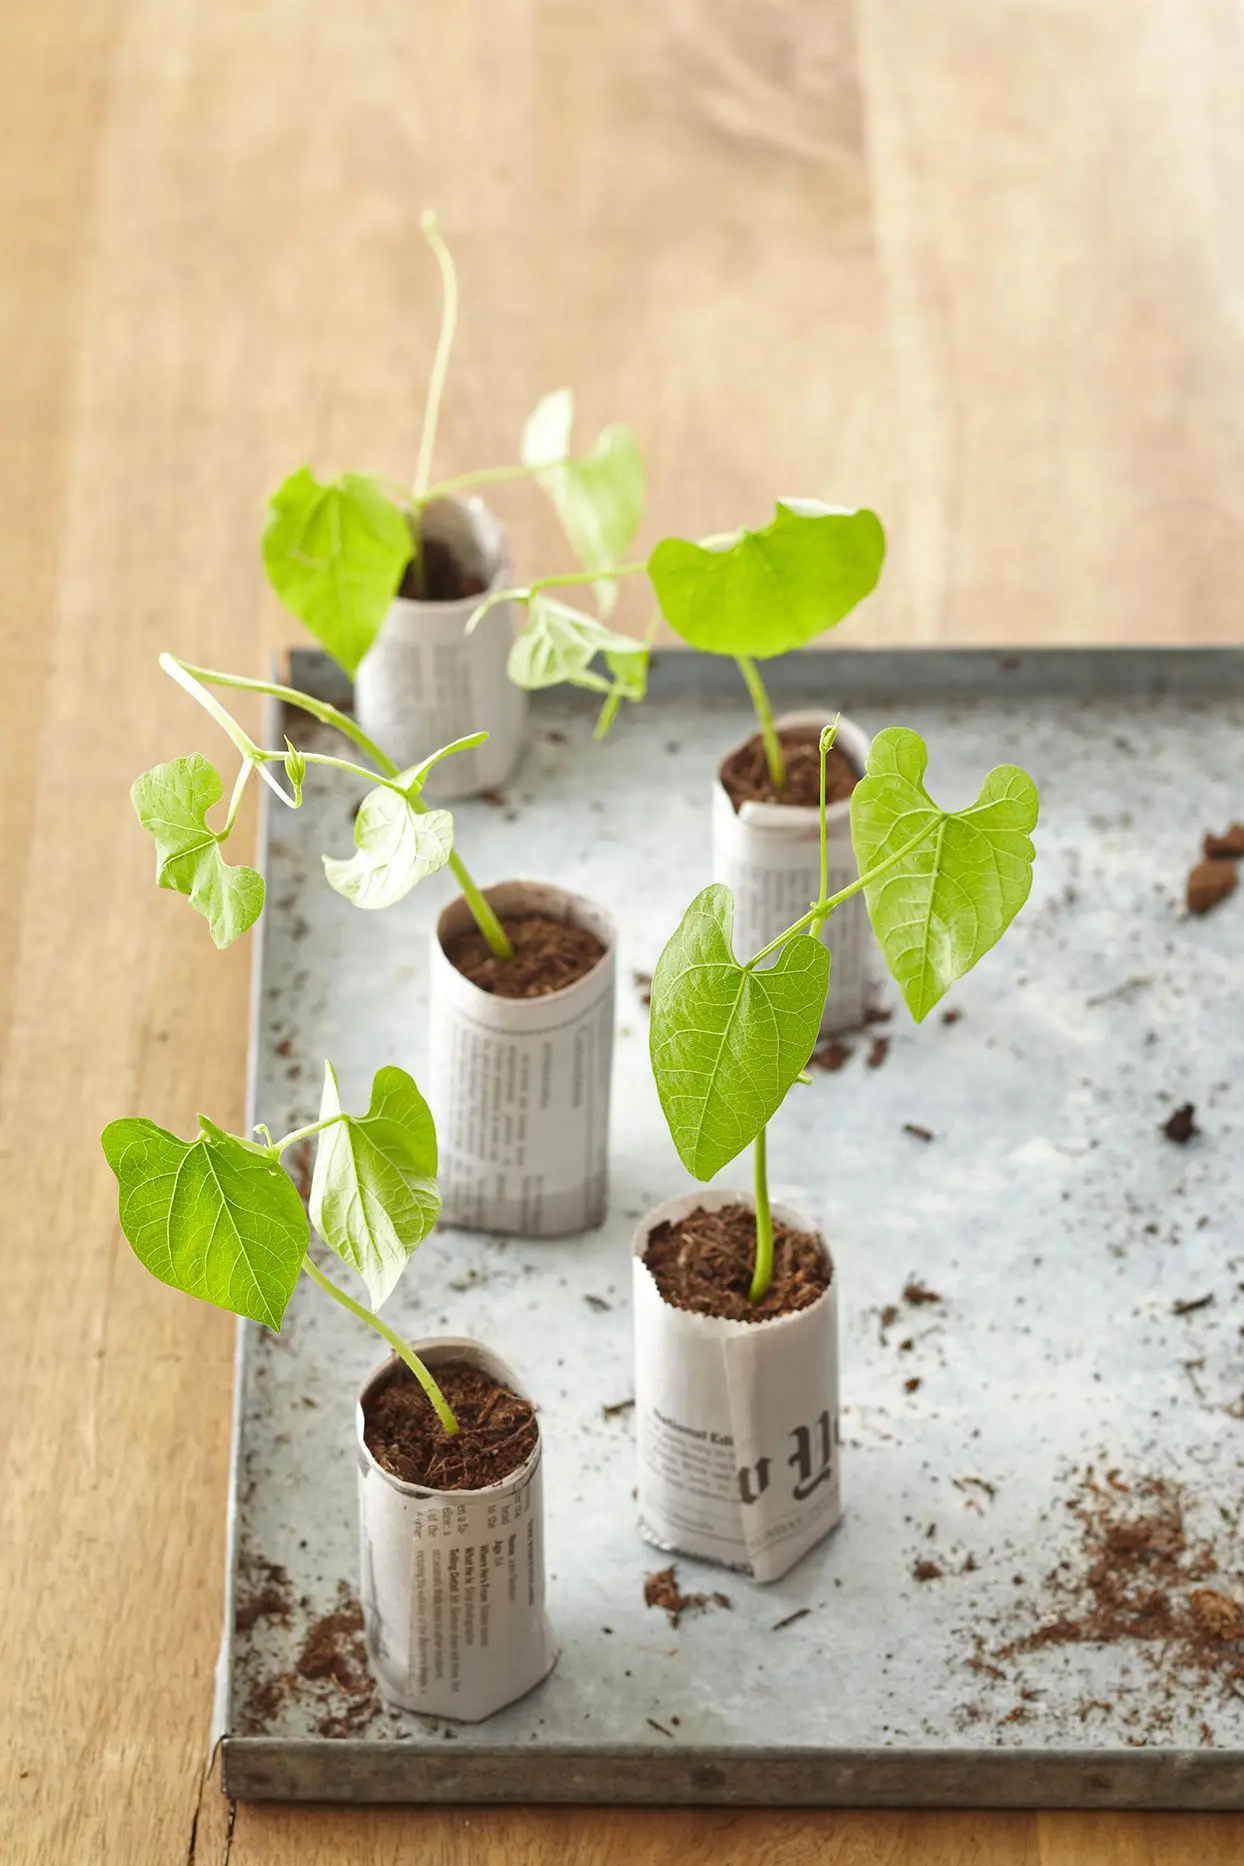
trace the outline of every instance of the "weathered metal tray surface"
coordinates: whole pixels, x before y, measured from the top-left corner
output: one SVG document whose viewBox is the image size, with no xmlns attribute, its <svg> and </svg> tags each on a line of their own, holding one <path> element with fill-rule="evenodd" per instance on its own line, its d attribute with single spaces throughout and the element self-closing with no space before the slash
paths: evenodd
<svg viewBox="0 0 1244 1866">
<path fill-rule="evenodd" d="M 377 1344 L 304 1284 L 279 1338 L 246 1325 L 239 1349 L 228 1618 L 219 1701 L 226 1789 L 232 1796 L 355 1799 L 1244 1807 L 1244 1684 L 1231 1676 L 1235 1644 L 1190 1656 L 1181 1634 L 1193 1588 L 1242 1593 L 1244 1558 L 1236 1537 L 1244 1430 L 1244 1120 L 1244 893 L 1201 921 L 1185 916 L 1182 886 L 1203 832 L 1244 816 L 1244 651 L 810 653 L 769 667 L 778 699 L 844 703 L 867 728 L 906 722 L 930 740 L 933 793 L 963 803 L 993 762 L 1020 761 L 1038 778 L 1043 804 L 1034 895 L 1009 937 L 952 996 L 959 1018 L 914 1028 L 901 1009 L 851 1042 L 851 1059 L 791 1094 L 770 1138 L 774 1190 L 822 1213 L 838 1259 L 844 1334 L 844 1524 L 781 1583 L 765 1589 L 688 1561 L 678 1567 L 687 1591 L 724 1589 L 733 1605 L 687 1614 L 676 1629 L 643 1602 L 643 1577 L 663 1563 L 634 1527 L 631 1414 L 606 1411 L 631 1395 L 628 1250 L 636 1217 L 687 1184 L 660 1117 L 647 1065 L 645 1008 L 631 972 L 648 972 L 685 902 L 709 877 L 708 790 L 717 757 L 750 728 L 731 667 L 700 657 L 662 656 L 649 700 L 594 746 L 591 708 L 564 694 L 536 700 L 527 754 L 505 800 L 457 807 L 459 844 L 484 882 L 523 872 L 569 883 L 614 910 L 622 930 L 611 1215 L 598 1233 L 552 1244 L 443 1231 L 423 1246 L 390 1310 L 400 1328 L 482 1336 L 520 1370 L 543 1405 L 551 1607 L 563 1654 L 545 1686 L 482 1726 L 450 1726 L 379 1707 L 346 1637 L 308 1679 L 308 1636 L 356 1585 L 353 1402 Z M 313 771 L 301 813 L 272 812 L 264 855 L 270 890 L 255 984 L 252 1114 L 278 1132 L 315 1117 L 324 1056 L 357 1106 L 381 1062 L 423 1066 L 428 928 L 451 889 L 441 875 L 392 912 L 362 915 L 322 883 L 319 854 L 349 849 L 354 795 Z M 1102 1537 L 1129 1508 L 1163 1510 L 1151 1638 L 1089 1643 L 1056 1630 L 1103 1600 Z M 1179 1102 L 1194 1101 L 1201 1135 L 1180 1147 L 1159 1126 Z M 296 655 L 296 680 L 332 692 L 328 663 Z M 914 1279 L 942 1298 L 913 1308 L 902 1292 Z"/>
</svg>

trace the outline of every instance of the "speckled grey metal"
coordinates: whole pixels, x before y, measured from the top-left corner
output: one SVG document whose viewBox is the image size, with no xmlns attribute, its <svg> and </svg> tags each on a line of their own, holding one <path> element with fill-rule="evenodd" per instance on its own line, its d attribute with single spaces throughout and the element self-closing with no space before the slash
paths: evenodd
<svg viewBox="0 0 1244 1866">
<path fill-rule="evenodd" d="M 1217 1536 L 1230 1590 L 1244 1566 L 1230 1527 L 1240 1501 L 1243 1295 L 1244 891 L 1202 921 L 1185 917 L 1181 890 L 1203 832 L 1244 816 L 1244 650 L 807 655 L 769 666 L 780 702 L 843 701 L 867 729 L 910 723 L 930 740 L 933 793 L 962 804 L 992 763 L 1022 762 L 1043 791 L 1034 894 L 1010 936 L 951 997 L 962 1019 L 913 1027 L 903 1011 L 860 1036 L 845 1066 L 792 1093 L 769 1138 L 774 1192 L 816 1212 L 832 1242 L 841 1281 L 845 1520 L 835 1534 L 769 1589 L 683 1560 L 681 1584 L 732 1598 L 673 1627 L 642 1601 L 653 1559 L 634 1526 L 631 1415 L 613 1408 L 631 1396 L 628 1239 L 642 1212 L 687 1185 L 656 1106 L 634 969 L 649 971 L 684 904 L 709 877 L 708 789 L 718 757 L 749 723 L 732 671 L 704 657 L 662 657 L 648 705 L 625 713 L 602 748 L 576 696 L 541 696 L 531 711 L 531 742 L 504 805 L 455 805 L 460 848 L 483 883 L 523 872 L 572 885 L 614 913 L 621 931 L 610 1219 L 586 1238 L 536 1243 L 447 1231 L 427 1241 L 386 1313 L 413 1336 L 455 1331 L 485 1339 L 519 1370 L 544 1410 L 550 1612 L 563 1656 L 543 1686 L 482 1726 L 456 1728 L 380 1708 L 348 1738 L 317 1733 L 339 1700 L 295 1673 L 306 1630 L 356 1579 L 353 1404 L 377 1344 L 309 1286 L 298 1289 L 282 1336 L 241 1328 L 231 1520 L 230 1612 L 252 1592 L 257 1556 L 286 1570 L 290 1608 L 227 1637 L 223 1673 L 224 1787 L 244 1798 L 1244 1807 L 1244 1701 L 1189 1674 L 1162 1699 L 1143 1651 L 1066 1645 L 972 1668 L 1050 1612 L 1044 1577 L 1075 1544 L 1068 1485 L 1085 1465 L 1186 1479 L 1190 1530 Z M 322 883 L 319 853 L 348 851 L 355 794 L 313 770 L 301 814 L 272 811 L 265 858 L 270 890 L 258 968 L 251 1110 L 277 1132 L 315 1115 L 325 1055 L 355 1106 L 382 1062 L 423 1070 L 427 929 L 451 891 L 441 876 L 387 914 L 361 914 Z M 1158 1124 L 1182 1100 L 1196 1102 L 1202 1135 L 1184 1148 L 1163 1139 Z M 942 1294 L 941 1304 L 904 1309 L 900 1292 L 913 1275 Z M 300 655 L 295 678 L 331 686 L 324 661 Z M 916 1582 L 914 1563 L 936 1556 L 941 1578 Z M 1213 1303 L 1177 1317 L 1175 1303 L 1213 1293 Z M 875 1036 L 890 1039 L 883 1066 L 867 1066 Z"/>
</svg>

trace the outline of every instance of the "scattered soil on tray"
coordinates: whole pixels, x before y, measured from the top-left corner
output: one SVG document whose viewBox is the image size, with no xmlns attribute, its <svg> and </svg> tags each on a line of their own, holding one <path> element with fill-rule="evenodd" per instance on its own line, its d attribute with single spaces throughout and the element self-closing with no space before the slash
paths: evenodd
<svg viewBox="0 0 1244 1866">
<path fill-rule="evenodd" d="M 907 1282 L 902 1292 L 902 1299 L 907 1305 L 915 1307 L 940 1304 L 942 1300 L 940 1294 L 924 1285 L 918 1280 L 913 1278 Z"/>
<path fill-rule="evenodd" d="M 1089 1466 L 1066 1505 L 1080 1527 L 1080 1545 L 1074 1557 L 1063 1561 L 1047 1578 L 1055 1609 L 1040 1625 L 999 1648 L 995 1656 L 1003 1661 L 1045 1648 L 1078 1644 L 1136 1647 L 1150 1650 L 1151 1661 L 1172 1684 L 1179 1674 L 1193 1672 L 1205 1683 L 1215 1676 L 1231 1689 L 1244 1676 L 1243 1619 L 1240 1602 L 1218 1582 L 1220 1558 L 1210 1540 L 1192 1540 L 1186 1527 L 1184 1487 L 1170 1479 L 1150 1476 L 1128 1484 L 1115 1470 L 1100 1478 Z"/>
<path fill-rule="evenodd" d="M 257 1735 L 269 1730 L 287 1701 L 301 1694 L 319 1714 L 314 1727 L 322 1737 L 344 1737 L 359 1733 L 382 1708 L 368 1665 L 360 1603 L 345 1582 L 338 1582 L 336 1607 L 309 1627 L 292 1668 L 251 1680 L 240 1720 L 241 1734 Z"/>
<path fill-rule="evenodd" d="M 244 1589 L 237 1602 L 234 1619 L 235 1632 L 248 1633 L 260 1619 L 273 1619 L 287 1625 L 291 1615 L 291 1583 L 284 1567 L 252 1553 L 242 1564 L 240 1578 Z"/>
<path fill-rule="evenodd" d="M 380 1465 L 400 1480 L 438 1491 L 481 1489 L 501 1481 L 525 1463 L 539 1442 L 534 1407 L 481 1370 L 464 1362 L 447 1362 L 435 1370 L 436 1379 L 459 1423 L 460 1431 L 452 1436 L 446 1434 L 422 1389 L 405 1367 L 367 1400 L 365 1407 L 365 1443 Z"/>
<path fill-rule="evenodd" d="M 809 1059 L 809 1067 L 832 1073 L 838 1072 L 852 1056 L 853 1049 L 835 1037 L 822 1040 L 813 1051 Z"/>
<path fill-rule="evenodd" d="M 944 1572 L 939 1563 L 928 1559 L 922 1559 L 915 1562 L 912 1569 L 912 1576 L 917 1582 L 926 1583 L 942 1578 Z"/>
<path fill-rule="evenodd" d="M 1203 853 L 1206 859 L 1213 860 L 1244 858 L 1244 823 L 1235 822 L 1221 835 L 1206 833 L 1203 840 Z"/>
<path fill-rule="evenodd" d="M 758 732 L 723 761 L 718 772 L 736 812 L 746 800 L 815 807 L 819 805 L 819 728 L 801 727 L 778 730 L 786 772 L 786 783 L 780 793 L 774 790 L 765 758 L 763 740 Z M 826 762 L 826 798 L 829 805 L 848 799 L 860 777 L 840 747 L 832 747 Z"/>
<path fill-rule="evenodd" d="M 890 1038 L 879 1036 L 873 1040 L 868 1053 L 867 1062 L 868 1068 L 877 1069 L 885 1063 L 890 1047 Z"/>
<path fill-rule="evenodd" d="M 1200 862 L 1190 871 L 1187 881 L 1187 908 L 1192 915 L 1204 915 L 1232 894 L 1238 886 L 1238 866 L 1234 861 L 1211 859 Z"/>
<path fill-rule="evenodd" d="M 464 567 L 451 547 L 443 540 L 433 538 L 422 541 L 422 577 L 417 559 L 413 557 L 404 574 L 398 593 L 402 598 L 413 601 L 452 602 L 484 594 L 487 586 L 482 578 Z"/>
<path fill-rule="evenodd" d="M 640 970 L 634 970 L 632 976 L 634 987 L 641 1003 L 647 1007 L 651 1002 L 652 972 Z"/>
<path fill-rule="evenodd" d="M 755 1215 L 746 1204 L 730 1204 L 713 1213 L 699 1208 L 675 1223 L 666 1220 L 652 1231 L 644 1257 L 664 1301 L 676 1308 L 727 1319 L 758 1322 L 803 1309 L 816 1301 L 830 1284 L 830 1273 L 823 1247 L 816 1237 L 774 1221 L 774 1272 L 769 1291 L 757 1305 L 748 1300 L 756 1249 Z"/>
<path fill-rule="evenodd" d="M 589 974 L 605 956 L 605 947 L 595 934 L 585 928 L 539 914 L 502 917 L 502 925 L 514 948 L 514 957 L 507 961 L 498 958 L 474 926 L 445 945 L 446 957 L 459 972 L 483 991 L 506 998 L 527 999 L 546 996 L 572 985 Z"/>
<path fill-rule="evenodd" d="M 1186 1103 L 1177 1108 L 1162 1125 L 1161 1131 L 1169 1140 L 1182 1145 L 1187 1143 L 1200 1132 L 1194 1121 L 1195 1105 L 1191 1103 Z"/>
<path fill-rule="evenodd" d="M 666 1568 L 648 1575 L 644 1582 L 644 1600 L 647 1607 L 655 1607 L 666 1611 L 671 1626 L 677 1627 L 683 1613 L 693 1610 L 705 1610 L 710 1604 L 729 1609 L 733 1606 L 730 1597 L 721 1592 L 688 1594 L 682 1592 L 677 1581 L 676 1563 Z"/>
</svg>

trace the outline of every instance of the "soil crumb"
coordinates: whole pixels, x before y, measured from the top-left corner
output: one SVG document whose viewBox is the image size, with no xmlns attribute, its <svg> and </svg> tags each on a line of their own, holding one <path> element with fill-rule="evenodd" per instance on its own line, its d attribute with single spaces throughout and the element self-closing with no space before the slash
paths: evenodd
<svg viewBox="0 0 1244 1866">
<path fill-rule="evenodd" d="M 273 1619 L 288 1625 L 291 1613 L 291 1585 L 285 1568 L 253 1553 L 242 1564 L 241 1577 L 245 1591 L 236 1606 L 234 1622 L 236 1633 L 248 1633 L 260 1619 Z"/>
<path fill-rule="evenodd" d="M 917 1582 L 927 1583 L 943 1577 L 943 1570 L 937 1562 L 927 1559 L 922 1559 L 915 1562 L 912 1569 L 912 1576 Z"/>
<path fill-rule="evenodd" d="M 1238 866 L 1233 860 L 1207 859 L 1196 865 L 1188 874 L 1186 895 L 1188 911 L 1195 916 L 1207 914 L 1235 891 L 1238 885 Z"/>
<path fill-rule="evenodd" d="M 1206 832 L 1203 842 L 1203 854 L 1207 860 L 1218 860 L 1236 858 L 1244 858 L 1244 823 L 1235 822 L 1221 836 Z"/>
<path fill-rule="evenodd" d="M 644 1580 L 644 1600 L 647 1607 L 655 1607 L 666 1611 L 671 1626 L 677 1627 L 684 1612 L 701 1611 L 712 1605 L 727 1609 L 732 1607 L 731 1598 L 722 1592 L 685 1594 L 678 1585 L 676 1563 L 667 1568 L 650 1574 Z"/>
<path fill-rule="evenodd" d="M 474 926 L 448 943 L 444 949 L 451 964 L 477 987 L 494 995 L 518 999 L 542 997 L 564 989 L 590 973 L 605 956 L 605 946 L 590 930 L 543 915 L 534 914 L 502 918 L 502 925 L 515 951 L 512 960 L 501 960 L 492 951 L 481 933 Z"/>
<path fill-rule="evenodd" d="M 646 1006 L 651 1004 L 652 972 L 640 970 L 634 970 L 632 974 L 633 983 L 640 1002 Z"/>
<path fill-rule="evenodd" d="M 1170 1140 L 1178 1144 L 1185 1144 L 1201 1132 L 1194 1122 L 1195 1104 L 1187 1103 L 1178 1107 L 1162 1125 L 1162 1133 Z"/>
<path fill-rule="evenodd" d="M 644 1258 L 663 1299 L 673 1307 L 732 1320 L 758 1322 L 808 1307 L 829 1287 L 830 1273 L 826 1254 L 818 1238 L 774 1221 L 774 1270 L 769 1290 L 758 1304 L 748 1299 L 756 1248 L 755 1218 L 748 1205 L 730 1204 L 713 1213 L 699 1208 L 674 1224 L 667 1220 L 653 1229 Z"/>
<path fill-rule="evenodd" d="M 379 1464 L 398 1479 L 439 1491 L 481 1489 L 501 1481 L 528 1461 L 539 1440 L 533 1405 L 464 1361 L 447 1362 L 435 1370 L 435 1377 L 460 1425 L 457 1435 L 446 1434 L 422 1389 L 404 1366 L 365 1404 L 365 1443 Z"/>
<path fill-rule="evenodd" d="M 890 1038 L 879 1036 L 872 1041 L 867 1059 L 868 1068 L 877 1069 L 885 1063 L 890 1047 Z"/>
<path fill-rule="evenodd" d="M 422 542 L 422 566 L 414 555 L 404 573 L 398 594 L 407 601 L 452 602 L 484 594 L 487 586 L 483 578 L 464 567 L 451 547 L 444 540 L 429 538 Z"/>
<path fill-rule="evenodd" d="M 907 1282 L 902 1292 L 902 1299 L 907 1305 L 915 1307 L 939 1304 L 943 1301 L 940 1294 L 924 1285 L 917 1279 L 913 1278 Z"/>
<path fill-rule="evenodd" d="M 853 1049 L 835 1037 L 822 1040 L 813 1051 L 809 1059 L 809 1067 L 833 1073 L 838 1072 L 853 1055 Z"/>
<path fill-rule="evenodd" d="M 818 807 L 819 803 L 819 728 L 807 727 L 779 729 L 786 779 L 783 789 L 777 793 L 770 778 L 761 735 L 757 733 L 721 764 L 719 776 L 737 812 L 745 801 L 772 802 L 789 805 Z M 830 749 L 826 763 L 826 804 L 838 803 L 849 798 L 860 778 L 845 753 L 836 745 Z"/>
</svg>

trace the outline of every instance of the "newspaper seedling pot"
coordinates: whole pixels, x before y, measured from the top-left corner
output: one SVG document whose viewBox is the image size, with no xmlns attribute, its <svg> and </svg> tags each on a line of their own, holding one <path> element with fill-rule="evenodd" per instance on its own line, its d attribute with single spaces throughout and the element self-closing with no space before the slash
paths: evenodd
<svg viewBox="0 0 1244 1866">
<path fill-rule="evenodd" d="M 398 1479 L 376 1462 L 364 1439 L 364 1403 L 403 1370 L 398 1356 L 391 1356 L 368 1378 L 357 1407 L 362 1600 L 367 1648 L 379 1691 L 387 1701 L 413 1711 L 478 1723 L 527 1693 L 548 1675 L 557 1655 L 545 1608 L 541 1443 L 524 1465 L 499 1483 L 478 1490 L 432 1491 Z M 450 1360 L 466 1361 L 527 1398 L 508 1366 L 487 1348 L 469 1339 L 440 1338 L 412 1345 L 432 1371 Z"/>
<path fill-rule="evenodd" d="M 447 800 L 498 787 L 509 778 L 521 750 L 527 695 L 507 679 L 506 665 L 513 638 L 512 607 L 507 601 L 489 611 L 469 635 L 466 625 L 485 595 L 505 586 L 511 573 L 505 537 L 498 522 L 480 499 L 433 500 L 422 512 L 423 540 L 446 547 L 473 583 L 484 586 L 478 593 L 453 601 L 394 599 L 376 641 L 359 666 L 355 679 L 356 714 L 364 730 L 382 744 L 404 769 L 417 763 L 437 747 L 483 729 L 491 735 L 482 746 L 445 761 L 428 775 L 426 796 Z"/>
<path fill-rule="evenodd" d="M 698 1209 L 713 1211 L 729 1204 L 754 1205 L 746 1193 L 706 1188 L 667 1201 L 646 1216 L 635 1236 L 633 1258 L 639 1519 L 644 1537 L 662 1549 L 719 1563 L 766 1583 L 777 1580 L 830 1531 L 840 1519 L 838 1313 L 836 1277 L 816 1302 L 799 1311 L 754 1324 L 674 1308 L 663 1299 L 645 1259 L 652 1231 L 663 1222 L 676 1222 Z M 775 1220 L 820 1236 L 803 1213 L 774 1204 Z"/>
<path fill-rule="evenodd" d="M 712 878 L 730 887 L 735 895 L 734 948 L 744 961 L 788 927 L 819 894 L 819 811 L 816 807 L 744 801 L 737 812 L 719 774 L 714 783 L 712 805 Z M 825 923 L 820 936 L 831 952 L 832 965 L 822 1031 L 825 1035 L 859 1026 L 868 1007 L 875 946 L 862 893 L 842 903 Z M 828 890 L 830 894 L 854 881 L 858 872 L 851 843 L 849 799 L 827 808 Z M 861 728 L 843 717 L 834 742 L 862 777 L 871 741 Z M 818 709 L 787 713 L 775 721 L 778 728 L 807 727 L 819 730 L 835 717 Z"/>
<path fill-rule="evenodd" d="M 591 972 L 558 992 L 520 1000 L 487 993 L 457 970 L 446 955 L 446 944 L 475 924 L 462 897 L 450 904 L 434 927 L 431 946 L 429 1095 L 440 1139 L 440 1183 L 445 1218 L 467 1227 L 531 1237 L 554 1237 L 600 1225 L 606 1210 L 608 1124 L 615 1010 L 616 932 L 610 917 L 586 899 L 551 885 L 519 879 L 482 891 L 500 918 L 534 912 L 589 929 L 603 943 L 604 955 Z"/>
</svg>

